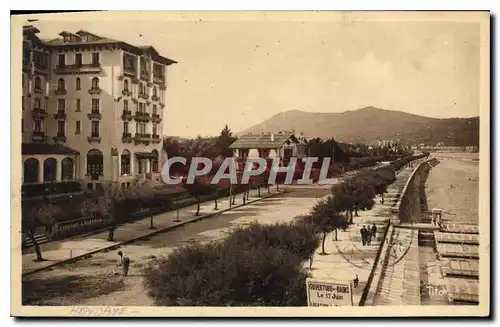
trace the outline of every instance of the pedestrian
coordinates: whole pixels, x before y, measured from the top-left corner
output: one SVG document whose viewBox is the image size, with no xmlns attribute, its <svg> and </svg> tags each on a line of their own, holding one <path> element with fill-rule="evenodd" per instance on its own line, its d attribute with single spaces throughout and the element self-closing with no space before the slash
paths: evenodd
<svg viewBox="0 0 500 327">
<path fill-rule="evenodd" d="M 118 254 L 120 257 L 120 265 L 124 266 L 123 267 L 123 275 L 126 276 L 128 275 L 128 273 L 130 262 L 130 258 L 124 254 L 123 253 L 122 251 L 119 251 Z"/>
<path fill-rule="evenodd" d="M 309 258 L 309 270 L 312 270 L 313 258 L 313 254 L 311 254 L 311 256 Z"/>
<path fill-rule="evenodd" d="M 372 236 L 375 240 L 376 238 L 377 228 L 374 222 L 371 229 L 372 233 Z"/>
<path fill-rule="evenodd" d="M 356 273 L 355 278 L 353 281 L 354 282 L 353 284 L 354 288 L 358 288 L 357 287 L 359 283 L 359 279 L 357 274 Z"/>
<path fill-rule="evenodd" d="M 366 241 L 367 245 L 369 245 L 370 247 L 371 243 L 371 238 L 372 236 L 370 227 L 368 226 L 366 234 Z"/>
<path fill-rule="evenodd" d="M 367 231 L 365 226 L 363 226 L 360 231 L 362 243 L 363 246 L 367 245 L 366 244 L 366 233 Z"/>
</svg>

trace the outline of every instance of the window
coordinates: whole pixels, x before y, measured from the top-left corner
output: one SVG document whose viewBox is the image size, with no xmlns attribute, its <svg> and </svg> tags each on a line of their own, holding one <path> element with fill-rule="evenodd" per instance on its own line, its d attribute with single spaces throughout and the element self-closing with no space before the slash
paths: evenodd
<svg viewBox="0 0 500 327">
<path fill-rule="evenodd" d="M 73 178 L 73 160 L 70 158 L 66 158 L 62 160 L 61 166 L 61 180 L 72 180 Z"/>
<path fill-rule="evenodd" d="M 124 122 L 123 125 L 123 132 L 124 134 L 128 134 L 129 132 L 129 124 L 128 122 Z"/>
<path fill-rule="evenodd" d="M 92 64 L 95 65 L 99 65 L 99 53 L 92 53 Z"/>
<path fill-rule="evenodd" d="M 143 113 L 147 112 L 145 110 L 145 103 L 139 103 L 139 112 Z"/>
<path fill-rule="evenodd" d="M 99 104 L 99 99 L 92 99 L 92 112 L 99 112 L 99 106 L 100 102 Z"/>
<path fill-rule="evenodd" d="M 65 67 L 65 54 L 59 54 L 58 57 L 58 63 L 59 67 Z"/>
<path fill-rule="evenodd" d="M 41 99 L 39 98 L 35 98 L 34 101 L 34 108 L 41 108 Z"/>
<path fill-rule="evenodd" d="M 42 124 L 41 120 L 34 120 L 33 122 L 33 126 L 34 132 L 39 133 L 43 132 L 42 131 Z"/>
<path fill-rule="evenodd" d="M 80 134 L 81 132 L 81 121 L 76 121 L 76 129 L 75 134 Z"/>
<path fill-rule="evenodd" d="M 92 89 L 99 89 L 99 78 L 95 77 L 92 80 Z"/>
<path fill-rule="evenodd" d="M 122 175 L 126 174 L 130 174 L 130 153 L 128 150 L 124 150 L 121 155 L 121 173 Z"/>
<path fill-rule="evenodd" d="M 77 98 L 76 101 L 76 110 L 77 112 L 81 111 L 81 99 Z"/>
<path fill-rule="evenodd" d="M 80 90 L 81 88 L 81 82 L 80 78 L 77 78 L 76 81 L 76 90 Z"/>
<path fill-rule="evenodd" d="M 157 134 L 157 124 L 153 124 L 152 130 L 152 134 L 155 135 Z"/>
<path fill-rule="evenodd" d="M 24 162 L 24 176 L 23 183 L 35 183 L 39 182 L 39 162 L 37 159 L 32 158 L 28 159 Z"/>
<path fill-rule="evenodd" d="M 25 98 L 26 97 L 22 96 L 22 108 L 24 111 L 25 107 Z"/>
<path fill-rule="evenodd" d="M 152 108 L 153 114 L 157 114 L 157 105 L 153 105 Z"/>
<path fill-rule="evenodd" d="M 92 121 L 91 132 L 91 136 L 94 137 L 99 137 L 99 121 Z"/>
<path fill-rule="evenodd" d="M 152 162 L 151 160 L 152 170 L 153 172 L 157 172 L 159 171 L 158 160 L 158 152 L 157 150 L 153 150 L 152 153 Z"/>
<path fill-rule="evenodd" d="M 103 176 L 103 156 L 102 152 L 96 149 L 91 149 L 87 154 L 87 175 L 89 175 L 90 176 L 92 180 L 99 180 L 99 176 Z"/>
<path fill-rule="evenodd" d="M 78 54 L 80 53 L 76 54 L 75 55 L 75 63 L 76 67 L 81 67 L 82 65 L 82 54 Z"/>
<path fill-rule="evenodd" d="M 128 111 L 128 107 L 129 109 L 128 104 L 128 100 L 124 100 L 123 105 L 124 103 L 124 111 Z"/>
<path fill-rule="evenodd" d="M 136 132 L 139 134 L 145 134 L 146 132 L 146 124 L 144 123 L 136 123 Z"/>
<path fill-rule="evenodd" d="M 64 111 L 65 109 L 65 99 L 58 99 L 58 110 L 60 111 Z"/>
<path fill-rule="evenodd" d="M 155 86 L 153 89 L 153 96 L 156 97 L 157 97 L 157 89 Z"/>
<path fill-rule="evenodd" d="M 129 84 L 127 79 L 125 79 L 124 82 L 124 90 L 127 91 L 129 90 Z"/>
<path fill-rule="evenodd" d="M 57 162 L 56 159 L 52 158 L 48 158 L 44 160 L 43 175 L 43 180 L 44 182 L 48 182 L 55 181 L 56 179 L 57 166 Z"/>
<path fill-rule="evenodd" d="M 57 135 L 60 136 L 64 136 L 65 134 L 65 121 L 58 121 L 57 124 Z"/>
<path fill-rule="evenodd" d="M 58 81 L 58 89 L 61 90 L 65 90 L 65 80 L 62 78 L 61 77 Z"/>
<path fill-rule="evenodd" d="M 23 133 L 24 131 L 24 119 L 22 119 L 21 122 L 21 129 Z"/>
<path fill-rule="evenodd" d="M 145 88 L 143 83 L 142 82 L 139 86 L 139 92 L 140 94 L 144 94 L 145 92 Z"/>
<path fill-rule="evenodd" d="M 41 90 L 41 81 L 40 77 L 36 77 L 35 80 L 35 90 Z"/>
</svg>

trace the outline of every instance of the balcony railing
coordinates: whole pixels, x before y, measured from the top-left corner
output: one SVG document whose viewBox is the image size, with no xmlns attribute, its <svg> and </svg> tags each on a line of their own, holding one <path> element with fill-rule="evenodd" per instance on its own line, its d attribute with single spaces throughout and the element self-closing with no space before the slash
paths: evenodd
<svg viewBox="0 0 500 327">
<path fill-rule="evenodd" d="M 44 131 L 34 131 L 32 134 L 32 140 L 35 142 L 43 142 L 47 140 L 48 138 Z"/>
<path fill-rule="evenodd" d="M 102 91 L 100 88 L 92 88 L 88 90 L 88 93 L 92 95 L 100 95 Z"/>
<path fill-rule="evenodd" d="M 149 144 L 150 141 L 151 143 L 151 134 L 146 134 L 136 133 L 134 137 L 134 140 L 136 144 L 141 143 Z"/>
<path fill-rule="evenodd" d="M 146 93 L 140 93 L 139 92 L 138 97 L 146 100 L 148 99 L 148 94 Z"/>
<path fill-rule="evenodd" d="M 130 133 L 123 133 L 122 138 L 122 142 L 125 143 L 131 143 L 133 141 L 132 134 Z"/>
<path fill-rule="evenodd" d="M 91 110 L 91 112 L 87 115 L 88 117 L 88 119 L 93 120 L 100 120 L 102 117 L 101 112 L 100 114 L 99 110 Z"/>
<path fill-rule="evenodd" d="M 152 137 L 152 142 L 155 143 L 159 143 L 161 142 L 160 135 L 158 134 L 153 134 Z"/>
<path fill-rule="evenodd" d="M 94 63 L 90 64 L 84 64 L 78 65 L 80 64 L 70 65 L 58 65 L 55 70 L 56 74 L 61 74 L 82 73 L 97 73 L 101 72 L 102 69 L 100 63 Z"/>
<path fill-rule="evenodd" d="M 60 88 L 57 89 L 53 92 L 57 95 L 63 95 L 67 94 L 67 90 L 65 89 L 58 89 Z"/>
<path fill-rule="evenodd" d="M 129 90 L 123 90 L 122 93 L 124 96 L 131 96 L 132 94 L 133 93 Z"/>
<path fill-rule="evenodd" d="M 159 101 L 160 99 L 160 97 L 158 96 L 153 95 L 151 98 L 152 101 Z"/>
<path fill-rule="evenodd" d="M 165 104 L 160 102 L 159 105 L 162 109 L 165 107 Z"/>
<path fill-rule="evenodd" d="M 90 143 L 94 142 L 99 143 L 101 142 L 101 137 L 98 135 L 93 135 L 88 137 L 88 142 Z"/>
<path fill-rule="evenodd" d="M 39 87 L 35 87 L 34 89 L 34 93 L 38 93 L 39 94 L 43 93 L 43 89 Z"/>
<path fill-rule="evenodd" d="M 132 76 L 136 76 L 136 71 L 137 71 L 136 67 L 132 66 L 124 66 L 124 75 Z"/>
<path fill-rule="evenodd" d="M 122 116 L 122 120 L 126 120 L 131 121 L 133 119 L 132 112 L 129 110 L 123 110 Z"/>
<path fill-rule="evenodd" d="M 151 119 L 152 122 L 157 123 L 161 121 L 160 115 L 158 114 L 152 114 Z"/>
<path fill-rule="evenodd" d="M 165 79 L 163 75 L 153 75 L 153 82 L 160 84 L 163 84 Z"/>
<path fill-rule="evenodd" d="M 46 116 L 47 114 L 46 110 L 42 108 L 34 108 L 33 111 L 33 117 L 35 117 L 42 118 Z"/>
<path fill-rule="evenodd" d="M 65 110 L 58 110 L 56 114 L 53 115 L 54 119 L 59 120 L 65 120 L 67 116 Z"/>
<path fill-rule="evenodd" d="M 150 114 L 145 112 L 136 111 L 134 117 L 136 121 L 140 121 L 147 122 L 150 120 Z"/>
<path fill-rule="evenodd" d="M 145 81 L 149 80 L 150 75 L 149 72 L 145 71 L 141 71 L 140 74 L 140 78 L 143 80 L 147 80 Z"/>
<path fill-rule="evenodd" d="M 62 142 L 62 143 L 66 142 L 67 139 L 65 135 L 61 134 L 59 134 L 55 136 L 54 135 L 53 140 L 56 142 Z"/>
</svg>

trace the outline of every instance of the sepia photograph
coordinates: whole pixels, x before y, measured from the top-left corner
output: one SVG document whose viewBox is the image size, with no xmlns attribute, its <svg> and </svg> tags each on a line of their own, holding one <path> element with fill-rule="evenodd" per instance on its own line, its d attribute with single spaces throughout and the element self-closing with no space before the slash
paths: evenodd
<svg viewBox="0 0 500 327">
<path fill-rule="evenodd" d="M 449 12 L 229 11 L 111 11 L 11 15 L 11 316 L 111 317 L 252 316 L 270 317 L 455 316 L 489 316 L 490 310 L 490 17 L 489 11 Z"/>
</svg>

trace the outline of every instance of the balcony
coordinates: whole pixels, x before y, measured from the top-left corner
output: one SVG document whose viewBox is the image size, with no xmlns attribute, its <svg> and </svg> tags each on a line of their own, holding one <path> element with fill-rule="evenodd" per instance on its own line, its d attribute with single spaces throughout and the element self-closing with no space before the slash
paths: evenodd
<svg viewBox="0 0 500 327">
<path fill-rule="evenodd" d="M 165 104 L 160 102 L 159 105 L 162 109 L 165 108 Z"/>
<path fill-rule="evenodd" d="M 122 93 L 124 96 L 132 96 L 132 92 L 128 90 L 123 90 Z"/>
<path fill-rule="evenodd" d="M 153 134 L 152 137 L 152 142 L 155 143 L 160 143 L 161 141 L 160 135 L 158 134 Z"/>
<path fill-rule="evenodd" d="M 160 101 L 160 97 L 158 96 L 153 95 L 151 98 L 152 101 Z"/>
<path fill-rule="evenodd" d="M 165 83 L 164 83 L 160 85 L 159 88 L 161 91 L 165 91 L 166 89 L 167 88 Z"/>
<path fill-rule="evenodd" d="M 129 110 L 123 110 L 122 117 L 121 115 L 122 119 L 122 120 L 127 121 L 125 120 L 131 121 L 133 119 L 132 112 Z"/>
<path fill-rule="evenodd" d="M 32 134 L 32 138 L 33 142 L 43 142 L 47 141 L 48 138 L 46 134 L 42 131 L 34 131 Z"/>
<path fill-rule="evenodd" d="M 96 143 L 100 143 L 101 141 L 101 137 L 98 135 L 94 134 L 94 135 L 88 137 L 88 142 L 91 143 L 95 142 Z"/>
<path fill-rule="evenodd" d="M 140 93 L 139 92 L 138 97 L 146 100 L 148 99 L 148 94 L 144 93 Z"/>
<path fill-rule="evenodd" d="M 163 75 L 153 75 L 153 82 L 159 84 L 164 84 L 164 80 L 165 80 Z"/>
<path fill-rule="evenodd" d="M 145 71 L 141 71 L 140 74 L 140 79 L 147 81 L 148 81 L 150 76 L 149 72 Z"/>
<path fill-rule="evenodd" d="M 132 81 L 131 79 L 132 84 L 138 84 L 140 82 L 139 79 L 138 80 L 135 76 L 133 79 L 132 77 Z"/>
<path fill-rule="evenodd" d="M 88 119 L 93 120 L 100 120 L 102 117 L 101 112 L 100 114 L 99 110 L 91 110 L 91 112 L 87 115 Z"/>
<path fill-rule="evenodd" d="M 59 142 L 63 143 L 66 142 L 67 139 L 65 135 L 61 134 L 59 134 L 53 137 L 54 142 Z"/>
<path fill-rule="evenodd" d="M 33 66 L 29 60 L 23 60 L 23 70 L 24 72 L 28 72 L 31 73 L 32 71 Z"/>
<path fill-rule="evenodd" d="M 131 133 L 123 133 L 122 138 L 122 142 L 125 143 L 132 143 L 133 140 L 132 135 Z"/>
<path fill-rule="evenodd" d="M 136 133 L 134 137 L 135 144 L 143 143 L 147 145 L 151 142 L 151 134 L 146 134 Z"/>
<path fill-rule="evenodd" d="M 34 89 L 34 93 L 41 94 L 43 93 L 43 89 L 38 87 L 39 88 L 35 87 Z"/>
<path fill-rule="evenodd" d="M 134 117 L 136 121 L 148 122 L 150 119 L 150 114 L 145 112 L 136 111 Z"/>
<path fill-rule="evenodd" d="M 60 65 L 56 66 L 55 71 L 56 74 L 73 74 L 77 73 L 81 74 L 86 73 L 100 73 L 102 70 L 100 63 L 94 63 L 90 64 L 86 64 L 64 65 Z"/>
<path fill-rule="evenodd" d="M 41 74 L 45 75 L 48 74 L 48 66 L 37 65 L 36 62 L 34 68 L 35 74 Z"/>
<path fill-rule="evenodd" d="M 157 123 L 161 122 L 161 119 L 159 114 L 152 114 L 151 119 L 151 120 L 153 123 Z"/>
<path fill-rule="evenodd" d="M 88 93 L 92 95 L 100 95 L 102 91 L 100 88 L 92 88 L 88 90 Z"/>
<path fill-rule="evenodd" d="M 33 114 L 33 118 L 45 118 L 47 114 L 46 110 L 42 108 L 34 108 L 32 114 Z"/>
<path fill-rule="evenodd" d="M 56 89 L 54 92 L 55 95 L 63 95 L 67 94 L 67 90 L 65 89 Z"/>
<path fill-rule="evenodd" d="M 65 110 L 58 110 L 56 114 L 53 115 L 54 119 L 59 120 L 66 120 L 67 115 L 66 114 Z"/>
<path fill-rule="evenodd" d="M 132 66 L 124 66 L 124 75 L 134 77 L 136 76 L 136 71 L 137 71 L 136 67 Z"/>
</svg>

